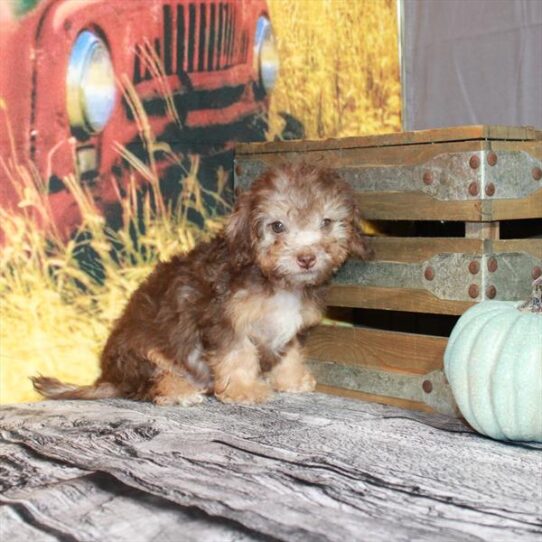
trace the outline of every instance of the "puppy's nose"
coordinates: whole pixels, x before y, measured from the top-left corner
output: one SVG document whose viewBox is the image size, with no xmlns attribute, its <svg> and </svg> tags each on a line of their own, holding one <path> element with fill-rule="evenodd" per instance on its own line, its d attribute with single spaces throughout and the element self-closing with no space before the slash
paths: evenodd
<svg viewBox="0 0 542 542">
<path fill-rule="evenodd" d="M 301 254 L 297 255 L 297 261 L 300 267 L 307 269 L 307 270 L 311 268 L 315 265 L 316 259 L 315 255 L 306 253 Z"/>
</svg>

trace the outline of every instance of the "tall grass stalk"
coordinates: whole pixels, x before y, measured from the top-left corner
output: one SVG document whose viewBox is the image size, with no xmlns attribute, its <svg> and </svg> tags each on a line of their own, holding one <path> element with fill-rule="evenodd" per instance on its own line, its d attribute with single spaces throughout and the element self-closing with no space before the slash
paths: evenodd
<svg viewBox="0 0 542 542">
<path fill-rule="evenodd" d="M 131 167 L 123 194 L 118 193 L 122 216 L 122 226 L 117 231 L 109 228 L 90 191 L 73 175 L 63 179 L 66 188 L 73 196 L 82 216 L 81 235 L 67 239 L 61 236 L 52 222 L 47 196 L 47 187 L 31 167 L 20 163 L 15 154 L 0 163 L 4 173 L 16 188 L 19 198 L 19 208 L 16 213 L 0 208 L 0 219 L 7 241 L 0 254 L 0 403 L 37 400 L 27 377 L 38 373 L 50 374 L 67 381 L 86 384 L 97 376 L 99 353 L 113 322 L 118 316 L 130 294 L 160 260 L 166 260 L 175 253 L 188 251 L 200 240 L 207 238 L 221 227 L 221 218 L 211 216 L 204 205 L 203 194 L 207 193 L 198 181 L 199 157 L 191 157 L 189 170 L 180 169 L 181 197 L 175 208 L 167 207 L 162 196 L 154 155 L 158 150 L 169 154 L 170 161 L 180 164 L 181 159 L 156 141 L 137 95 L 128 85 L 124 85 L 124 91 L 140 126 L 140 133 L 149 154 L 149 161 L 145 164 L 121 145 L 116 146 L 119 154 Z M 96 281 L 96 273 L 83 271 L 77 256 L 83 250 L 94 253 L 102 278 Z M 213 195 L 221 204 L 226 205 L 220 192 L 226 188 L 227 171 L 217 170 L 219 192 Z M 197 227 L 188 220 L 188 209 L 194 209 L 204 218 L 202 227 Z M 146 187 L 143 197 L 138 196 L 142 178 Z"/>
<path fill-rule="evenodd" d="M 401 130 L 401 109 L 396 4 L 394 0 L 268 0 L 272 23 L 277 39 L 281 66 L 279 79 L 272 98 L 271 134 L 279 134 L 282 127 L 282 120 L 276 112 L 286 111 L 303 122 L 307 137 L 311 139 L 354 136 Z"/>
<path fill-rule="evenodd" d="M 220 220 L 207 214 L 203 204 L 204 198 L 214 195 L 218 203 L 227 206 L 222 196 L 229 173 L 217 170 L 218 194 L 209 194 L 198 182 L 199 157 L 192 157 L 187 161 L 173 153 L 168 144 L 156 140 L 143 107 L 129 79 L 121 76 L 119 83 L 136 122 L 149 159 L 143 162 L 119 143 L 116 147 L 119 157 L 131 166 L 124 192 L 118 195 L 123 219 L 121 229 L 114 231 L 108 228 L 90 192 L 73 176 L 62 179 L 81 210 L 83 235 L 65 240 L 54 224 L 47 196 L 48 187 L 31 164 L 22 163 L 8 126 L 11 148 L 10 156 L 0 156 L 0 174 L 12 182 L 18 194 L 19 210 L 15 213 L 0 209 L 0 221 L 8 241 L 0 253 L 0 403 L 37 400 L 27 377 L 37 373 L 50 374 L 74 383 L 88 383 L 96 376 L 98 355 L 114 319 L 118 316 L 128 297 L 159 259 L 164 260 L 179 251 L 186 251 L 221 227 Z M 277 112 L 287 111 L 303 122 L 308 138 L 340 137 L 400 130 L 400 89 L 394 0 L 268 0 L 279 45 L 281 76 L 272 97 L 270 132 L 271 139 L 280 133 L 283 121 Z M 161 196 L 158 167 L 155 158 L 157 151 L 180 171 L 181 194 L 177 205 L 168 207 Z M 160 61 L 150 46 L 140 50 L 142 63 L 158 79 L 170 120 L 181 125 Z M 96 274 L 82 269 L 77 257 L 81 250 L 93 251 L 98 257 L 102 280 L 95 280 Z M 204 228 L 196 228 L 189 220 L 191 208 L 205 216 Z M 144 179 L 147 188 L 143 197 L 138 197 L 138 179 Z M 5 115 L 7 106 L 0 97 L 0 111 Z"/>
</svg>

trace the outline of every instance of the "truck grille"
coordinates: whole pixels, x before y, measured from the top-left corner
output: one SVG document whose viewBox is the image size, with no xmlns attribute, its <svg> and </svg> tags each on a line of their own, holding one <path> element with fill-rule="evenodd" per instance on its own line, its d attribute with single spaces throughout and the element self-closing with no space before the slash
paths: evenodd
<svg viewBox="0 0 542 542">
<path fill-rule="evenodd" d="M 151 70 L 142 59 L 150 55 L 161 60 L 166 75 L 224 70 L 247 62 L 249 42 L 247 29 L 240 28 L 239 8 L 236 0 L 225 0 L 210 2 L 193 2 L 182 4 L 172 3 L 163 5 L 163 32 L 161 38 L 137 47 L 135 56 L 133 81 L 136 83 L 153 78 Z M 142 50 L 146 47 L 147 51 Z"/>
</svg>

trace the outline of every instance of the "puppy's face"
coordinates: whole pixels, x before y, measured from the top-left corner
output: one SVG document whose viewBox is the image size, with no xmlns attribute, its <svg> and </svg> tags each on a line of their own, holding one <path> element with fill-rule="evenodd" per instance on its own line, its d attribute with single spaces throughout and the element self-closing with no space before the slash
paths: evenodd
<svg viewBox="0 0 542 542">
<path fill-rule="evenodd" d="M 233 249 L 244 251 L 260 268 L 264 275 L 270 279 L 283 281 L 293 286 L 317 285 L 326 281 L 343 263 L 350 254 L 365 258 L 367 252 L 364 240 L 358 226 L 359 218 L 351 188 L 332 171 L 319 169 L 306 165 L 288 165 L 270 171 L 255 181 L 249 191 L 241 195 L 226 229 L 226 235 Z"/>
</svg>

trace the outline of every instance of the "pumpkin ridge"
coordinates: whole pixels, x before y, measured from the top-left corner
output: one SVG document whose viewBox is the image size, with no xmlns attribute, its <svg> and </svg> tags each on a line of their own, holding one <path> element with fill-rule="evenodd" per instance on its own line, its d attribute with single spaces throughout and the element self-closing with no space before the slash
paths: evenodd
<svg viewBox="0 0 542 542">
<path fill-rule="evenodd" d="M 482 350 L 487 342 L 487 335 L 491 336 L 493 332 L 487 332 L 495 326 L 495 319 L 505 313 L 498 311 L 496 315 L 491 314 L 496 311 L 484 313 L 487 317 L 484 321 L 480 323 L 468 350 L 469 354 L 469 359 L 467 363 L 467 391 L 470 403 L 473 399 L 479 402 L 480 396 L 478 392 L 475 396 L 474 391 L 479 392 L 474 384 L 479 372 L 479 368 L 472 368 L 472 365 L 477 362 L 473 358 L 472 353 L 477 350 Z M 494 423 L 503 434 L 502 428 L 495 411 L 492 400 L 494 387 L 493 378 L 490 378 L 488 385 L 488 397 L 492 407 L 491 412 L 488 413 Z M 476 406 L 474 409 L 471 405 L 471 413 L 478 426 L 483 429 L 483 433 L 487 433 L 488 420 L 479 421 L 482 414 L 482 419 L 487 417 L 483 412 L 479 413 L 480 409 Z M 494 368 L 494 360 L 499 356 L 492 356 L 489 367 L 484 369 L 492 376 Z M 483 363 L 484 359 L 480 362 L 478 359 L 478 364 Z M 494 352 L 499 352 L 497 348 Z M 500 344 L 503 344 L 501 339 Z"/>
<path fill-rule="evenodd" d="M 542 312 L 538 312 L 538 304 L 534 303 L 536 310 L 523 312 L 517 301 L 483 301 L 467 310 L 454 326 L 444 354 L 444 369 L 460 411 L 474 429 L 494 439 L 542 442 Z M 536 284 L 542 291 L 542 282 Z"/>
<path fill-rule="evenodd" d="M 509 302 L 495 301 L 490 302 L 493 306 L 489 309 L 484 307 L 480 304 L 475 305 L 466 311 L 461 317 L 452 331 L 449 341 L 453 343 L 458 335 L 462 333 L 463 329 L 469 326 L 473 319 L 479 318 L 482 315 L 479 313 L 486 314 L 499 313 L 502 309 L 503 306 L 508 305 Z"/>
<path fill-rule="evenodd" d="M 472 404 L 470 379 L 468 377 L 470 367 L 470 363 L 460 364 L 448 361 L 460 356 L 464 350 L 469 356 L 478 334 L 478 328 L 485 325 L 486 321 L 492 321 L 494 310 L 484 312 L 480 309 L 481 305 L 477 305 L 469 310 L 471 314 L 465 313 L 471 317 L 464 321 L 464 325 L 458 328 L 454 328 L 445 355 L 445 370 L 447 377 L 453 388 L 459 385 L 458 382 L 465 382 L 466 393 L 456 398 L 459 407 L 463 414 L 469 421 L 479 432 L 483 432 L 474 413 L 475 409 Z M 477 318 L 482 322 L 476 322 Z"/>
<path fill-rule="evenodd" d="M 508 438 L 508 436 L 505 432 L 500 419 L 499 418 L 498 410 L 496 405 L 495 382 L 495 367 L 500 358 L 500 353 L 502 350 L 502 345 L 505 345 L 510 334 L 520 320 L 521 320 L 522 314 L 518 312 L 514 320 L 510 323 L 506 332 L 499 335 L 499 348 L 497 348 L 490 370 L 491 377 L 489 381 L 490 392 L 489 393 L 489 397 L 496 424 L 501 434 L 506 438 Z M 514 415 L 514 421 L 517 426 L 517 415 L 516 408 L 512 408 Z M 516 400 L 514 394 L 513 393 L 511 399 L 513 402 L 513 407 L 515 407 Z M 514 374 L 510 376 L 514 379 Z"/>
</svg>

